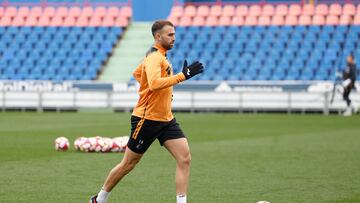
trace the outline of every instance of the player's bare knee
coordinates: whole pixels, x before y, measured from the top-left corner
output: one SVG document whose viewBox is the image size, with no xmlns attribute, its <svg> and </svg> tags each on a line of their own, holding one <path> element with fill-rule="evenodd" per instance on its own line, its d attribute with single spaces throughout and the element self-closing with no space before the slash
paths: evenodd
<svg viewBox="0 0 360 203">
<path fill-rule="evenodd" d="M 185 155 L 180 157 L 177 161 L 180 166 L 185 167 L 189 167 L 191 163 L 191 155 L 192 154 L 188 153 Z"/>
<path fill-rule="evenodd" d="M 140 160 L 141 159 L 130 159 L 132 160 L 127 160 L 125 163 L 125 168 L 127 172 L 128 170 L 128 172 L 134 169 L 137 164 Z"/>
</svg>

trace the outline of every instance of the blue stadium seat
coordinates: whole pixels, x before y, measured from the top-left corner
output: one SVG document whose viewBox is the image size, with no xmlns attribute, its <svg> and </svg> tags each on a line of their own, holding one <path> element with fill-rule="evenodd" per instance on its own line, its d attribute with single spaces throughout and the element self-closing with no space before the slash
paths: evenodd
<svg viewBox="0 0 360 203">
<path fill-rule="evenodd" d="M 264 68 L 260 69 L 258 77 L 255 79 L 260 80 L 269 80 L 271 77 L 272 73 L 271 69 L 267 68 Z"/>
<path fill-rule="evenodd" d="M 285 76 L 285 70 L 281 68 L 276 68 L 278 69 L 274 69 L 273 76 L 272 74 L 271 80 L 283 80 Z"/>
<path fill-rule="evenodd" d="M 285 77 L 286 80 L 297 80 L 299 76 L 299 69 L 295 69 L 291 68 L 290 69 L 289 68 Z"/>
<path fill-rule="evenodd" d="M 301 73 L 300 77 L 298 78 L 301 80 L 312 80 L 314 75 L 314 73 L 313 69 L 310 69 L 306 68 L 302 70 Z"/>
</svg>

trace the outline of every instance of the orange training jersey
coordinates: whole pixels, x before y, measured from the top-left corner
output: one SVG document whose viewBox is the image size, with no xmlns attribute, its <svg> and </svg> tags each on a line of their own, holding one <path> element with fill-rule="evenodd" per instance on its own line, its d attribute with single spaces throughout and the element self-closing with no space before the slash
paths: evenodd
<svg viewBox="0 0 360 203">
<path fill-rule="evenodd" d="M 149 120 L 162 121 L 169 121 L 173 119 L 171 108 L 172 95 L 173 91 L 173 85 L 177 84 L 185 80 L 184 74 L 180 72 L 180 73 L 173 75 L 172 67 L 166 57 L 166 50 L 159 45 L 156 45 L 151 48 L 142 62 L 136 69 L 133 74 L 134 78 L 140 83 L 139 96 L 140 96 L 137 104 L 133 111 L 132 115 L 144 118 Z"/>
</svg>

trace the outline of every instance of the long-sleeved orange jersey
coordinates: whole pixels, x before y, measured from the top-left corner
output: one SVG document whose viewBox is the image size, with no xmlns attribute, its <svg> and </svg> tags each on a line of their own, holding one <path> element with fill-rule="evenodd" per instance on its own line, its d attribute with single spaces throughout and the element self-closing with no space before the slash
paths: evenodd
<svg viewBox="0 0 360 203">
<path fill-rule="evenodd" d="M 134 78 L 140 83 L 139 96 L 140 96 L 137 104 L 133 111 L 132 115 L 150 120 L 159 121 L 169 121 L 173 119 L 173 115 L 171 109 L 171 105 L 173 89 L 173 86 L 185 80 L 185 76 L 181 72 L 175 75 L 173 75 L 172 67 L 166 57 L 166 50 L 159 45 L 154 45 L 147 54 L 143 61 L 136 69 L 133 74 Z"/>
</svg>

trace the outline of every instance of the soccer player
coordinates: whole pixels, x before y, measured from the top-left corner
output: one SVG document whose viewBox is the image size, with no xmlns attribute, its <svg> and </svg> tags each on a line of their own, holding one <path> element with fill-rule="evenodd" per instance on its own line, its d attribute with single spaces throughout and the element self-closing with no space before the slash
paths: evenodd
<svg viewBox="0 0 360 203">
<path fill-rule="evenodd" d="M 356 74 L 356 67 L 353 56 L 350 54 L 347 58 L 347 66 L 345 69 L 343 73 L 343 85 L 344 87 L 343 98 L 346 102 L 347 103 L 347 107 L 343 115 L 345 116 L 349 116 L 352 115 L 351 101 L 349 97 L 350 93 L 353 88 L 355 88 Z"/>
<path fill-rule="evenodd" d="M 142 62 L 136 69 L 132 76 L 140 83 L 139 96 L 140 96 L 137 104 L 133 111 L 131 118 L 131 135 L 122 161 L 111 170 L 102 188 L 99 193 L 90 199 L 90 203 L 106 203 L 109 195 L 112 190 L 122 178 L 134 168 L 153 141 L 157 138 L 162 146 L 164 146 L 175 159 L 177 163 L 175 179 L 177 203 L 186 203 L 190 169 L 190 162 L 191 158 L 189 146 L 186 138 L 175 118 L 173 116 L 171 109 L 173 86 L 198 74 L 203 72 L 203 65 L 199 62 L 195 62 L 188 66 L 185 59 L 182 71 L 174 76 L 172 67 L 166 57 L 166 52 L 174 46 L 175 38 L 175 30 L 174 26 L 171 22 L 164 20 L 160 20 L 153 23 L 152 28 L 152 34 L 154 38 L 154 46 L 150 48 Z"/>
</svg>

